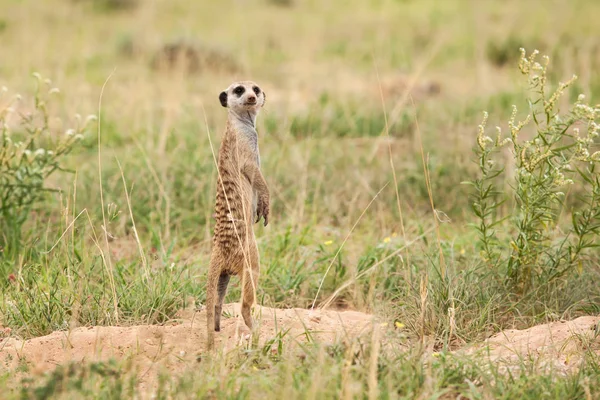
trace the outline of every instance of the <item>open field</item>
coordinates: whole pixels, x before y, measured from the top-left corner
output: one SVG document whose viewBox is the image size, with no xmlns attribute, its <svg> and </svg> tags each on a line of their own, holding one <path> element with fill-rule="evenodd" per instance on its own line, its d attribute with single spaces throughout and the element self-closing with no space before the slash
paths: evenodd
<svg viewBox="0 0 600 400">
<path fill-rule="evenodd" d="M 600 399 L 600 186 L 597 169 L 600 147 L 593 122 L 600 120 L 600 25 L 600 2 L 580 0 L 483 1 L 331 0 L 185 1 L 181 0 L 0 0 L 0 89 L 0 191 L 0 398 L 349 398 Z M 217 173 L 214 160 L 227 114 L 217 101 L 219 92 L 238 79 L 253 79 L 267 92 L 267 102 L 258 119 L 262 169 L 272 192 L 270 225 L 255 225 L 262 265 L 255 316 L 262 327 L 250 338 L 233 306 L 228 307 L 216 354 L 205 352 L 205 282 L 210 252 Z M 547 74 L 532 62 L 528 77 L 519 72 L 520 47 L 550 56 Z M 539 87 L 530 84 L 541 75 L 548 81 L 544 101 L 535 102 Z M 226 303 L 237 303 L 241 295 L 238 280 L 232 279 Z M 553 99 L 557 87 L 577 73 L 578 79 Z M 507 146 L 496 140 L 495 125 L 501 126 Z M 478 132 L 484 110 L 489 113 L 486 129 Z M 517 125 L 533 112 L 534 119 L 520 130 Z M 508 124 L 516 104 L 515 125 Z"/>
</svg>

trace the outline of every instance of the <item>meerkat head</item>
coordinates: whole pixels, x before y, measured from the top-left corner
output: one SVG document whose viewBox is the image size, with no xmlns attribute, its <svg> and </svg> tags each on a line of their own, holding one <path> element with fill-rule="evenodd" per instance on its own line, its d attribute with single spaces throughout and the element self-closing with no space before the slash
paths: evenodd
<svg viewBox="0 0 600 400">
<path fill-rule="evenodd" d="M 219 98 L 221 105 L 236 112 L 245 112 L 249 111 L 257 112 L 260 108 L 264 106 L 266 99 L 266 95 L 257 84 L 251 81 L 240 81 L 232 84 L 224 91 L 220 93 Z"/>
</svg>

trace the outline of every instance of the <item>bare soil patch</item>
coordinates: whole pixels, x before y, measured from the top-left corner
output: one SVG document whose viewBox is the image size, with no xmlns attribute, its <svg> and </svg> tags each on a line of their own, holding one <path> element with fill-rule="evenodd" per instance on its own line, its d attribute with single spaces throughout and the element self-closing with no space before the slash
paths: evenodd
<svg viewBox="0 0 600 400">
<path fill-rule="evenodd" d="M 163 325 L 109 326 L 80 327 L 69 331 L 56 331 L 46 336 L 25 340 L 14 338 L 0 339 L 0 374 L 26 364 L 30 373 L 36 375 L 51 371 L 58 366 L 71 362 L 80 363 L 114 359 L 131 361 L 139 373 L 141 389 L 150 388 L 155 384 L 159 371 L 166 371 L 176 376 L 193 367 L 201 358 L 206 349 L 206 312 L 187 309 L 180 312 L 179 318 Z M 279 334 L 286 341 L 305 342 L 310 339 L 324 343 L 333 343 L 340 340 L 348 339 L 370 332 L 373 319 L 372 315 L 354 311 L 346 311 L 291 309 L 277 309 L 254 306 L 254 316 L 260 324 L 258 342 L 262 345 Z M 227 352 L 250 341 L 249 331 L 239 316 L 239 303 L 225 305 L 221 330 L 215 337 L 217 349 Z"/>
<path fill-rule="evenodd" d="M 551 370 L 564 374 L 576 372 L 585 355 L 592 352 L 600 356 L 600 316 L 584 316 L 570 321 L 561 321 L 538 325 L 524 330 L 511 329 L 503 331 L 486 340 L 483 344 L 478 344 L 466 349 L 467 353 L 481 353 L 489 357 L 489 361 L 500 365 L 500 372 L 516 371 L 523 367 L 532 363 L 536 369 Z"/>
<path fill-rule="evenodd" d="M 206 351 L 206 311 L 181 310 L 178 318 L 162 325 L 112 326 L 81 327 L 68 331 L 56 331 L 46 336 L 25 340 L 13 337 L 0 339 L 0 374 L 27 365 L 27 374 L 38 375 L 54 370 L 58 365 L 112 360 L 130 361 L 138 374 L 141 390 L 148 390 L 154 387 L 159 371 L 165 371 L 174 376 L 180 376 L 199 362 Z M 482 358 L 500 366 L 500 372 L 515 371 L 532 362 L 539 368 L 550 368 L 564 374 L 575 372 L 583 359 L 590 351 L 600 356 L 600 316 L 585 316 L 574 320 L 548 323 L 522 330 L 512 329 L 498 333 L 484 342 L 468 346 L 456 352 L 467 355 L 480 354 Z M 304 343 L 310 340 L 331 344 L 370 334 L 375 320 L 372 315 L 354 311 L 290 309 L 278 309 L 254 306 L 254 316 L 259 321 L 258 340 L 260 346 L 279 335 L 286 342 Z M 217 351 L 227 352 L 248 344 L 251 335 L 239 316 L 239 302 L 225 305 L 221 332 L 216 334 Z"/>
</svg>

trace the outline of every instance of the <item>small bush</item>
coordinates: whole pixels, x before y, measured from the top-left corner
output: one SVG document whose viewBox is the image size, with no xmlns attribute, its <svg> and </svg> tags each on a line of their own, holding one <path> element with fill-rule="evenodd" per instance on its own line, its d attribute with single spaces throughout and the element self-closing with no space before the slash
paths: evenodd
<svg viewBox="0 0 600 400">
<path fill-rule="evenodd" d="M 164 44 L 152 59 L 152 68 L 160 70 L 182 70 L 188 73 L 204 73 L 208 71 L 217 72 L 235 73 L 241 70 L 236 60 L 229 54 L 219 49 L 195 44 L 180 40 L 173 42 Z"/>
<path fill-rule="evenodd" d="M 269 3 L 276 6 L 286 7 L 290 7 L 294 6 L 294 0 L 268 0 L 268 4 Z"/>
<path fill-rule="evenodd" d="M 514 50 L 521 47 L 535 47 L 539 48 L 543 46 L 540 40 L 535 38 L 529 38 L 525 39 L 511 34 L 502 40 L 498 39 L 494 39 L 487 43 L 486 50 L 486 57 L 492 64 L 498 67 L 502 67 L 518 62 L 519 58 L 519 54 Z"/>
<path fill-rule="evenodd" d="M 473 210 L 479 219 L 478 228 L 483 259 L 492 266 L 506 266 L 506 279 L 517 292 L 524 293 L 538 286 L 553 282 L 575 267 L 582 268 L 587 263 L 586 250 L 597 247 L 600 230 L 600 178 L 598 174 L 600 151 L 592 152 L 591 148 L 600 131 L 600 126 L 596 121 L 600 115 L 600 108 L 585 103 L 583 94 L 565 113 L 558 110 L 558 101 L 575 80 L 575 76 L 566 83 L 561 83 L 552 94 L 549 90 L 547 80 L 548 57 L 544 57 L 542 64 L 536 61 L 537 51 L 527 58 L 523 49 L 518 67 L 527 78 L 533 96 L 529 100 L 529 115 L 521 122 L 517 122 L 517 109 L 515 106 L 508 124 L 511 136 L 503 137 L 499 126 L 495 140 L 485 135 L 487 112 L 479 129 L 476 152 L 481 176 L 472 183 L 475 188 Z M 497 189 L 497 180 L 507 172 L 497 153 L 505 146 L 510 146 L 515 165 L 510 194 L 506 196 Z M 566 192 L 582 193 L 569 222 L 561 221 L 560 216 L 565 203 Z M 514 208 L 506 218 L 500 218 L 498 211 L 501 204 L 510 199 L 514 201 Z M 531 127 L 533 136 L 529 141 L 523 138 L 522 129 Z M 501 230 L 508 239 L 501 237 Z M 510 224 L 502 224 L 507 219 Z"/>
<path fill-rule="evenodd" d="M 75 0 L 78 2 L 84 3 L 88 3 L 98 10 L 112 12 L 110 11 L 132 10 L 136 8 L 140 5 L 140 0 Z"/>
<path fill-rule="evenodd" d="M 35 203 L 40 200 L 44 192 L 57 190 L 45 187 L 45 182 L 49 176 L 64 169 L 61 165 L 62 160 L 82 137 L 89 123 L 97 117 L 91 116 L 84 121 L 79 116 L 75 127 L 59 133 L 49 125 L 63 125 L 58 117 L 50 115 L 48 105 L 59 90 L 50 86 L 50 80 L 42 80 L 39 74 L 35 74 L 37 86 L 32 106 L 24 103 L 19 95 L 8 98 L 6 88 L 2 88 L 0 100 L 0 247 L 4 248 L 3 255 L 9 257 L 18 254 L 21 240 L 21 229 Z"/>
</svg>

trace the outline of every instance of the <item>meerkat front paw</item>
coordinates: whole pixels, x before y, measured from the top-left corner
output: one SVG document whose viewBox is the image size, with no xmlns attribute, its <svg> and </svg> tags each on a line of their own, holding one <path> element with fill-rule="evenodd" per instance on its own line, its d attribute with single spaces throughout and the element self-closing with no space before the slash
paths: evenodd
<svg viewBox="0 0 600 400">
<path fill-rule="evenodd" d="M 255 222 L 257 223 L 260 221 L 261 217 L 264 218 L 264 226 L 267 226 L 268 222 L 268 218 L 270 210 L 269 202 L 269 198 L 267 197 L 262 197 L 261 199 L 260 197 L 257 206 L 257 217 Z"/>
</svg>

